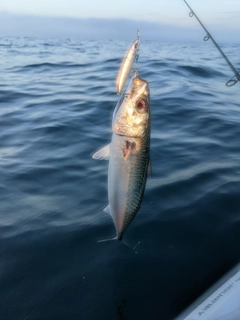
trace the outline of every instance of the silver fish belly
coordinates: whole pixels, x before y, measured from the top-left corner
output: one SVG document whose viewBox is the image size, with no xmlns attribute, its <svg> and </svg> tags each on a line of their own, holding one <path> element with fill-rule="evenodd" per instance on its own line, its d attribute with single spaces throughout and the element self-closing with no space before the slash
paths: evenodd
<svg viewBox="0 0 240 320">
<path fill-rule="evenodd" d="M 112 217 L 117 233 L 116 239 L 121 240 L 123 233 L 132 221 L 139 210 L 143 198 L 146 182 L 149 164 L 150 148 L 150 102 L 148 82 L 136 76 L 128 89 L 128 90 L 116 106 L 113 116 L 112 127 L 113 132 L 111 143 L 94 154 L 92 158 L 99 159 L 104 159 L 109 160 L 108 181 L 108 192 L 109 204 L 105 211 L 109 212 Z"/>
<path fill-rule="evenodd" d="M 149 160 L 149 143 L 147 137 L 145 139 L 137 138 L 131 138 L 113 133 L 110 153 L 108 177 L 108 184 L 109 212 L 112 216 L 117 233 L 117 238 L 120 240 L 124 232 L 134 218 L 140 207 L 144 193 L 146 183 Z"/>
</svg>

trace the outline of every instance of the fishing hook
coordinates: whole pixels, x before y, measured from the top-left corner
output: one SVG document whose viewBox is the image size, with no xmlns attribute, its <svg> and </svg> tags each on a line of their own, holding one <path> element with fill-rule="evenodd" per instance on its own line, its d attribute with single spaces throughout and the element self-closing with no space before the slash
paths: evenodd
<svg viewBox="0 0 240 320">
<path fill-rule="evenodd" d="M 202 39 L 205 41 L 209 41 L 207 40 L 211 39 L 213 43 L 220 53 L 226 62 L 229 66 L 232 71 L 233 71 L 234 75 L 225 85 L 229 87 L 235 85 L 239 80 L 240 82 L 240 75 L 233 65 L 216 42 L 212 36 L 203 24 L 196 14 L 189 5 L 186 0 L 183 0 L 190 10 L 189 16 L 191 17 L 195 16 L 195 17 L 206 33 L 206 36 Z"/>
</svg>

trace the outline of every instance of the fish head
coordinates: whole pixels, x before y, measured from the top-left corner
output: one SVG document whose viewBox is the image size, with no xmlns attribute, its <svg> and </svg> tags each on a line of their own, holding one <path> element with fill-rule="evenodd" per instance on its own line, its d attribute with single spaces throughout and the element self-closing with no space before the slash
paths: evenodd
<svg viewBox="0 0 240 320">
<path fill-rule="evenodd" d="M 112 125 L 112 129 L 114 133 L 130 137 L 142 137 L 149 133 L 150 125 L 150 96 L 148 82 L 145 80 L 138 77 L 132 79 L 130 86 L 120 100 L 117 105 L 114 112 Z"/>
</svg>

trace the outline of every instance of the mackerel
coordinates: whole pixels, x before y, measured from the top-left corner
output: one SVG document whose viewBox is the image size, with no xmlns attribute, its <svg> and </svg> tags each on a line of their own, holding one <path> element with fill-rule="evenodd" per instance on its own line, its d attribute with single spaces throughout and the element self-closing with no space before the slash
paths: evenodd
<svg viewBox="0 0 240 320">
<path fill-rule="evenodd" d="M 93 156 L 94 159 L 104 160 L 109 160 L 108 179 L 108 194 L 109 204 L 105 209 L 112 217 L 116 229 L 117 235 L 114 239 L 121 240 L 124 232 L 130 224 L 139 210 L 143 197 L 148 173 L 150 154 L 150 100 L 149 87 L 147 81 L 136 76 L 131 81 L 130 85 L 127 90 L 122 96 L 116 106 L 113 114 L 112 125 L 112 138 L 111 143 L 96 152 Z"/>
</svg>

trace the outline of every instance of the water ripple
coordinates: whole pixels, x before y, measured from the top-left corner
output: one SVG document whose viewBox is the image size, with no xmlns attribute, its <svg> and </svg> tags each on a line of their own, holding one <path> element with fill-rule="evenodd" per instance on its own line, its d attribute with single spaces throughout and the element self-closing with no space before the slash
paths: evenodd
<svg viewBox="0 0 240 320">
<path fill-rule="evenodd" d="M 139 75 L 149 81 L 151 96 L 152 128 L 151 137 L 151 153 L 152 175 L 148 180 L 146 191 L 140 211 L 126 233 L 126 240 L 132 247 L 140 241 L 137 253 L 121 243 L 116 242 L 96 243 L 100 239 L 112 237 L 116 234 L 109 214 L 102 211 L 107 205 L 107 162 L 91 159 L 92 153 L 111 140 L 111 116 L 117 100 L 115 81 L 121 59 L 129 43 L 117 41 L 87 41 L 68 39 L 0 38 L 2 76 L 0 80 L 0 124 L 1 128 L 0 155 L 1 178 L 0 183 L 0 252 L 1 256 L 0 277 L 1 319 L 27 318 L 32 319 L 76 318 L 87 319 L 116 319 L 125 317 L 131 319 L 172 319 L 186 306 L 186 302 L 196 297 L 224 272 L 239 260 L 240 234 L 239 230 L 240 212 L 240 151 L 239 147 L 240 121 L 239 87 L 226 88 L 225 83 L 232 74 L 217 53 L 208 54 L 209 47 L 189 44 L 164 44 L 142 41 L 139 62 Z M 226 48 L 237 60 L 238 45 Z"/>
</svg>

